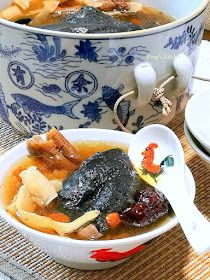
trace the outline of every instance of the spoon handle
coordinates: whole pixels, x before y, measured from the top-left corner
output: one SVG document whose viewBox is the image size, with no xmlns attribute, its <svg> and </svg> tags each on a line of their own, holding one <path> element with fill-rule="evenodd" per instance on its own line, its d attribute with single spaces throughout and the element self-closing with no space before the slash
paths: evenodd
<svg viewBox="0 0 210 280">
<path fill-rule="evenodd" d="M 185 187 L 182 182 L 176 182 L 176 186 L 168 186 L 159 188 L 165 195 L 168 199 L 175 213 L 184 232 L 186 237 L 193 248 L 198 254 L 202 254 L 210 251 L 210 224 L 207 220 L 201 213 L 190 199 L 186 190 L 185 192 Z M 171 188 L 169 192 L 169 188 Z"/>
</svg>

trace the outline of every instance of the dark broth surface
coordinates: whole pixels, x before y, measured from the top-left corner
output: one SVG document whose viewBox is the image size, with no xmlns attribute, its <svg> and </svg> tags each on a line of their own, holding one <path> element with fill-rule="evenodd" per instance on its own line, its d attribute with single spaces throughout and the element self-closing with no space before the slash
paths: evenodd
<svg viewBox="0 0 210 280">
<path fill-rule="evenodd" d="M 22 159 L 13 166 L 6 176 L 2 188 L 2 199 L 5 206 L 9 205 L 12 201 L 14 197 L 17 193 L 21 185 L 21 180 L 19 174 L 30 166 L 36 166 L 47 178 L 51 180 L 56 179 L 62 180 L 72 173 L 64 169 L 62 170 L 58 170 L 56 169 L 52 170 L 41 160 L 37 157 L 28 156 Z M 140 228 L 122 223 L 120 226 L 115 229 L 110 229 L 103 235 L 102 240 L 107 240 L 124 238 L 134 236 L 138 234 L 145 233 L 157 228 L 168 222 L 173 215 L 172 210 L 171 212 L 150 225 Z M 97 152 L 100 152 L 115 148 L 120 148 L 126 152 L 127 152 L 127 146 L 117 143 L 93 141 L 79 142 L 73 143 L 80 153 L 83 161 Z M 43 209 L 37 207 L 35 213 L 40 215 L 47 216 L 54 212 L 59 212 L 56 208 L 56 201 L 52 201 L 47 208 Z M 77 232 L 66 235 L 75 239 L 79 239 Z M 57 234 L 51 230 L 42 230 L 45 232 L 52 234 Z M 17 215 L 15 218 L 18 219 Z"/>
</svg>

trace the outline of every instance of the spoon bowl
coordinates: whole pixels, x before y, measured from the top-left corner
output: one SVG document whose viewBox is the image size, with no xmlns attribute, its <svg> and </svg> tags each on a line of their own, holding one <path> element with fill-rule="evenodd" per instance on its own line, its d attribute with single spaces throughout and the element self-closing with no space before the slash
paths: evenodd
<svg viewBox="0 0 210 280">
<path fill-rule="evenodd" d="M 189 242 L 195 251 L 200 254 L 210 251 L 210 224 L 206 219 L 199 211 L 191 200 L 185 188 L 184 173 L 184 153 L 180 141 L 174 132 L 168 128 L 162 125 L 150 125 L 140 130 L 135 136 L 129 146 L 128 154 L 134 166 L 137 170 L 141 177 L 147 181 L 149 180 L 151 184 L 164 194 L 169 201 Z"/>
</svg>

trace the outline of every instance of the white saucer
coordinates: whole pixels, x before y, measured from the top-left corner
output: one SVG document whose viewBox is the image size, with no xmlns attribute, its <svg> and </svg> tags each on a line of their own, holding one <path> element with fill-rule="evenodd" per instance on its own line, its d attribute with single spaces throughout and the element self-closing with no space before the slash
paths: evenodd
<svg viewBox="0 0 210 280">
<path fill-rule="evenodd" d="M 200 143 L 192 134 L 188 128 L 186 121 L 184 124 L 184 129 L 185 135 L 189 143 L 192 148 L 203 160 L 207 166 L 209 169 L 210 167 L 210 154 L 208 154 L 208 153 Z"/>
<path fill-rule="evenodd" d="M 189 101 L 186 107 L 185 114 L 185 119 L 187 126 L 190 131 L 205 149 L 206 150 L 210 153 L 210 90 L 206 91 L 199 94 L 195 94 Z"/>
</svg>

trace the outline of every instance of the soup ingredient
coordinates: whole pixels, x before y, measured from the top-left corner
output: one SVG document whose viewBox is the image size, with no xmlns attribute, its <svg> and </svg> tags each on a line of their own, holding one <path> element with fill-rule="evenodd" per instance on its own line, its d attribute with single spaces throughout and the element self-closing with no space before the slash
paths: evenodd
<svg viewBox="0 0 210 280">
<path fill-rule="evenodd" d="M 44 161 L 46 161 L 49 166 L 52 167 L 60 169 L 64 168 L 69 169 L 71 169 L 74 165 L 73 163 L 66 158 L 60 152 L 57 148 L 55 142 L 52 140 L 47 141 L 43 140 L 40 136 L 36 135 L 32 139 L 28 141 L 28 147 L 31 153 L 36 156 L 36 155 L 42 157 Z"/>
<path fill-rule="evenodd" d="M 40 8 L 41 6 L 41 2 L 38 0 L 39 1 L 35 0 L 12 0 L 12 4 L 15 5 L 16 5 L 22 9 L 22 10 L 26 10 L 31 6 L 33 6 L 35 8 Z"/>
<path fill-rule="evenodd" d="M 62 154 L 63 156 L 67 158 L 72 162 L 76 163 L 77 164 L 82 162 L 81 157 L 77 150 L 76 149 L 57 129 L 53 128 L 46 134 L 48 140 L 52 139 L 55 142 L 56 146 Z"/>
<path fill-rule="evenodd" d="M 43 9 L 45 12 L 45 16 L 55 11 L 58 6 L 59 2 L 60 1 L 54 0 L 12 0 L 12 5 L 5 9 L 0 12 L 0 17 L 11 21 L 15 21 L 26 18 L 33 18 L 39 16 L 43 14 Z"/>
<path fill-rule="evenodd" d="M 65 213 L 56 212 L 52 212 L 54 213 L 51 213 L 47 216 L 51 219 L 59 222 L 67 223 L 70 222 L 70 217 L 64 214 Z"/>
<path fill-rule="evenodd" d="M 123 0 L 110 0 L 106 1 L 101 1 L 101 5 L 95 8 L 99 8 L 100 10 L 108 12 L 109 11 L 125 11 L 129 9 L 131 4 L 131 3 L 127 2 L 129 1 Z M 85 4 L 88 6 L 92 6 L 94 5 L 89 5 Z M 137 7 L 140 7 L 140 3 L 139 6 Z"/>
<path fill-rule="evenodd" d="M 38 230 L 53 234 L 57 233 L 54 222 L 58 222 L 68 224 L 88 212 L 96 209 L 100 210 L 100 214 L 94 219 L 85 223 L 75 231 L 71 233 L 64 233 L 73 238 L 86 240 L 99 239 L 113 239 L 124 238 L 138 234 L 147 232 L 155 228 L 159 223 L 148 222 L 149 226 L 141 228 L 139 218 L 134 217 L 130 218 L 123 217 L 123 213 L 129 208 L 145 200 L 149 200 L 149 196 L 146 191 L 148 186 L 139 178 L 129 160 L 128 157 L 120 156 L 122 152 L 120 149 L 113 149 L 113 147 L 122 147 L 123 150 L 127 150 L 126 146 L 121 145 L 118 143 L 111 143 L 91 141 L 83 141 L 75 144 L 80 157 L 86 162 L 89 161 L 89 174 L 86 169 L 81 169 L 80 176 L 85 179 L 79 182 L 81 188 L 84 184 L 84 189 L 82 193 L 80 187 L 71 189 L 72 193 L 77 195 L 82 200 L 69 209 L 63 207 L 64 201 L 68 207 L 68 197 L 59 199 L 55 198 L 47 207 L 40 207 L 40 203 L 31 194 L 27 187 L 23 185 L 25 189 L 25 193 L 21 203 L 20 211 L 17 211 L 17 197 L 20 195 L 18 191 L 22 182 L 20 174 L 28 169 L 32 166 L 37 166 L 37 170 L 41 171 L 48 179 L 57 193 L 60 189 L 59 195 L 63 192 L 61 180 L 68 181 L 79 169 L 72 174 L 72 170 L 61 169 L 63 170 L 54 169 L 43 161 L 42 157 L 36 155 L 25 158 L 14 167 L 5 179 L 5 207 L 13 216 L 29 226 Z M 127 164 L 134 174 L 132 176 L 125 171 Z M 141 191 L 142 199 L 138 199 L 138 191 Z M 106 164 L 105 158 L 108 160 L 108 167 L 100 164 Z M 92 165 L 90 159 L 96 157 Z M 92 184 L 96 184 L 95 188 L 91 190 Z M 156 221 L 161 215 L 150 221 Z M 50 141 L 55 142 L 52 138 L 44 142 Z M 147 212 L 147 219 L 149 219 L 148 210 L 144 210 Z M 103 155 L 103 160 L 97 158 Z M 149 210 L 153 211 L 152 207 L 148 206 Z M 49 220 L 42 220 L 47 217 Z M 160 209 L 160 204 L 156 204 Z M 70 185 L 67 184 L 67 190 Z M 63 204 L 59 204 L 61 200 Z M 95 154 L 98 151 L 102 152 Z M 117 179 L 120 175 L 120 180 Z M 53 128 L 53 135 L 55 133 Z M 102 169 L 102 176 L 100 174 Z"/>
<path fill-rule="evenodd" d="M 121 221 L 119 213 L 115 212 L 113 212 L 106 215 L 106 221 L 109 227 L 112 228 L 118 227 L 121 223 Z"/>
<path fill-rule="evenodd" d="M 32 199 L 30 199 L 30 195 L 25 186 L 23 185 L 18 191 L 15 203 L 16 207 L 16 212 L 18 217 L 23 223 L 32 228 L 40 230 L 46 229 L 50 229 L 56 232 L 60 235 L 64 236 L 64 235 L 72 232 L 77 230 L 86 224 L 94 220 L 100 213 L 100 211 L 96 210 L 94 210 L 87 212 L 83 215 L 70 223 L 58 222 L 48 217 L 43 216 L 27 211 L 29 209 L 36 210 L 33 208 L 34 204 L 34 203 Z"/>
<path fill-rule="evenodd" d="M 107 229 L 107 225 L 105 221 L 105 217 L 108 213 L 121 211 L 130 205 L 133 201 L 133 195 L 139 187 L 139 177 L 132 165 L 127 154 L 120 149 L 112 149 L 104 152 L 99 152 L 84 161 L 78 170 L 68 177 L 63 183 L 63 189 L 59 192 L 58 201 L 58 207 L 59 211 L 63 211 L 71 216 L 77 216 L 93 209 L 97 209 L 101 211 L 101 214 L 96 221 L 97 227 L 102 234 Z"/>
<path fill-rule="evenodd" d="M 129 22 L 123 22 L 116 19 L 106 14 L 95 8 L 91 7 L 83 6 L 80 11 L 76 12 L 65 17 L 58 22 L 52 25 L 41 26 L 42 28 L 54 30 L 58 31 L 78 33 L 103 33 L 124 32 L 143 29 L 138 25 L 133 24 Z"/>
<path fill-rule="evenodd" d="M 6 207 L 6 210 L 11 214 L 14 216 L 16 216 L 17 212 L 18 204 L 17 206 L 18 200 L 20 204 L 20 194 L 21 196 L 21 208 L 28 212 L 34 212 L 37 206 L 36 204 L 31 197 L 31 196 L 27 189 L 24 185 L 22 185 L 16 196 L 13 199 L 12 203 Z"/>
<path fill-rule="evenodd" d="M 58 1 L 47 0 L 43 1 L 43 7 L 36 16 L 30 23 L 31 24 L 35 26 L 39 24 L 39 23 L 44 21 L 46 18 L 46 16 L 48 16 L 53 12 L 55 11 L 58 6 L 59 2 L 59 1 Z"/>
<path fill-rule="evenodd" d="M 132 2 L 128 0 L 96 0 L 98 1 L 92 0 L 13 0 L 10 6 L 0 12 L 0 17 L 4 19 L 27 25 L 60 31 L 83 33 L 96 33 L 123 32 L 142 29 L 145 28 L 150 28 L 168 23 L 174 20 L 173 18 L 151 7 L 142 6 L 141 3 Z"/>
<path fill-rule="evenodd" d="M 131 5 L 130 1 L 124 0 L 96 0 L 98 1 L 92 0 L 77 0 L 71 1 L 73 0 L 68 0 L 63 3 L 60 3 L 59 7 L 55 10 L 55 14 L 68 14 L 71 12 L 75 12 L 79 10 L 82 6 L 89 6 L 100 9 L 102 11 L 107 12 L 112 11 L 116 12 L 121 11 L 125 11 L 129 9 L 130 9 L 134 8 L 132 7 L 138 5 L 138 9 L 139 9 L 143 6 L 139 3 L 134 3 L 137 5 Z"/>
<path fill-rule="evenodd" d="M 24 210 L 28 212 L 34 212 L 34 209 L 35 211 L 37 205 L 36 204 L 31 197 L 31 196 L 26 187 L 27 186 L 22 185 L 19 190 L 17 194 L 12 203 L 14 208 L 16 209 L 16 214 L 19 209 L 20 209 Z M 8 207 L 7 209 L 9 209 Z"/>
<path fill-rule="evenodd" d="M 28 191 L 31 195 L 33 200 L 41 207 L 46 206 L 53 200 L 58 196 L 58 195 L 55 189 L 51 183 L 42 173 L 37 170 L 37 167 L 33 166 L 22 172 L 21 172 L 20 176 L 24 185 L 25 185 Z"/>
<path fill-rule="evenodd" d="M 62 181 L 58 180 L 50 180 L 51 185 L 52 185 L 56 192 L 59 192 L 62 188 L 63 186 Z"/>
<path fill-rule="evenodd" d="M 7 20 L 14 21 L 24 18 L 24 15 L 21 9 L 17 6 L 13 6 L 9 7 L 0 12 L 0 17 Z"/>
<path fill-rule="evenodd" d="M 24 25 L 28 25 L 31 21 L 31 19 L 30 18 L 26 18 L 24 19 L 20 19 L 16 21 L 16 23 Z"/>
<path fill-rule="evenodd" d="M 98 239 L 103 236 L 100 232 L 99 234 L 99 232 L 94 224 L 90 224 L 85 227 L 80 229 L 79 230 L 77 234 L 77 235 L 80 239 L 89 240 L 94 240 Z"/>
<path fill-rule="evenodd" d="M 147 186 L 146 186 L 142 189 L 138 190 L 135 194 L 134 198 L 135 202 L 131 204 L 131 206 L 124 210 L 121 214 L 121 218 L 123 221 L 136 226 L 143 227 L 150 224 L 151 223 L 163 216 L 169 212 L 169 202 L 168 202 L 163 194 L 153 187 Z"/>
<path fill-rule="evenodd" d="M 40 136 L 36 135 L 30 140 L 27 142 L 30 153 L 36 156 L 36 155 L 42 157 L 44 161 L 46 161 L 48 165 L 52 167 L 53 168 L 72 170 L 76 169 L 81 161 L 81 160 L 80 156 L 78 152 L 65 138 L 62 134 L 55 129 L 53 128 L 48 132 L 47 137 L 47 141 L 43 140 Z"/>
</svg>

